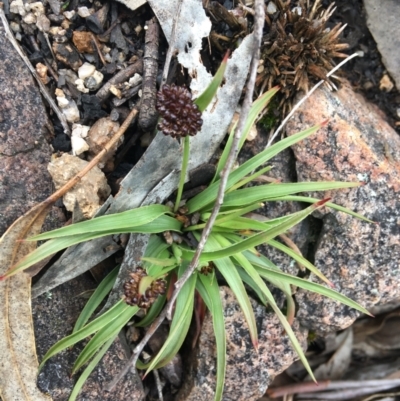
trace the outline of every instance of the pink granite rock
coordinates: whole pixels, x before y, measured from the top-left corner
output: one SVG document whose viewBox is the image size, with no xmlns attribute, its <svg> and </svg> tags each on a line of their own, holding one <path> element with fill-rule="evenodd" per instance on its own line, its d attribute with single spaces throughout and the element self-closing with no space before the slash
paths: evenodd
<svg viewBox="0 0 400 401">
<path fill-rule="evenodd" d="M 353 91 L 347 84 L 334 93 L 323 90 L 316 91 L 304 104 L 287 126 L 287 133 L 291 135 L 324 120 L 329 119 L 329 123 L 312 136 L 293 147 L 296 159 L 296 167 L 299 181 L 363 181 L 367 184 L 358 188 L 326 192 L 325 197 L 332 197 L 332 201 L 355 211 L 378 223 L 374 224 L 362 221 L 342 213 L 327 209 L 318 214 L 324 222 L 315 253 L 315 264 L 335 285 L 337 290 L 367 307 L 384 304 L 400 297 L 399 267 L 400 251 L 400 138 L 385 120 L 384 115 Z M 319 295 L 299 291 L 296 296 L 299 306 L 298 318 L 306 327 L 322 333 L 342 329 L 350 325 L 359 314 L 353 310 Z M 310 194 L 321 198 L 321 194 Z"/>
<path fill-rule="evenodd" d="M 257 353 L 251 342 L 247 324 L 235 297 L 230 289 L 226 287 L 221 287 L 220 291 L 224 312 L 227 337 L 227 366 L 223 401 L 251 401 L 259 399 L 264 393 L 274 377 L 286 369 L 298 358 L 276 315 L 254 301 L 251 301 L 254 310 L 259 337 L 259 348 Z M 202 329 L 189 371 L 183 381 L 183 386 L 175 401 L 213 401 L 215 388 L 216 354 L 216 347 L 211 315 L 207 313 Z M 295 321 L 293 329 L 302 347 L 306 346 L 307 331 L 303 328 L 299 328 L 299 323 Z"/>
</svg>

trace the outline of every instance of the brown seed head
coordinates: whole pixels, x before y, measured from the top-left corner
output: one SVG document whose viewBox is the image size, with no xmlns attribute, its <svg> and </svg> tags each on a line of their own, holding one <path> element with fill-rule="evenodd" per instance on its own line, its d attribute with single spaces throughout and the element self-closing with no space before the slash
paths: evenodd
<svg viewBox="0 0 400 401">
<path fill-rule="evenodd" d="M 269 22 L 266 34 L 263 39 L 261 51 L 261 57 L 264 69 L 258 75 L 257 82 L 261 87 L 269 89 L 275 85 L 279 85 L 284 96 L 282 103 L 289 104 L 298 90 L 308 91 L 309 87 L 321 79 L 331 82 L 326 75 L 335 65 L 333 59 L 348 57 L 340 51 L 347 48 L 349 44 L 339 43 L 339 36 L 345 27 L 338 24 L 331 29 L 326 29 L 326 23 L 334 11 L 333 3 L 325 10 L 320 9 L 320 0 L 316 0 L 308 4 L 305 0 L 293 1 L 275 0 L 276 12 L 272 15 L 267 15 Z"/>
<path fill-rule="evenodd" d="M 129 305 L 134 306 L 139 306 L 140 308 L 147 309 L 153 304 L 159 295 L 165 294 L 166 290 L 166 283 L 163 279 L 158 279 L 151 282 L 150 286 L 145 290 L 143 294 L 139 294 L 139 286 L 141 279 L 147 275 L 146 271 L 140 267 L 137 267 L 135 272 L 130 274 L 130 278 L 124 284 L 124 294 L 123 298 L 125 302 Z"/>
<path fill-rule="evenodd" d="M 186 88 L 173 85 L 164 85 L 157 95 L 157 109 L 163 119 L 158 125 L 158 129 L 166 135 L 169 135 L 175 138 L 184 137 L 188 135 L 194 136 L 201 128 L 203 121 L 201 118 L 201 113 L 196 105 L 192 100 L 191 94 Z"/>
</svg>

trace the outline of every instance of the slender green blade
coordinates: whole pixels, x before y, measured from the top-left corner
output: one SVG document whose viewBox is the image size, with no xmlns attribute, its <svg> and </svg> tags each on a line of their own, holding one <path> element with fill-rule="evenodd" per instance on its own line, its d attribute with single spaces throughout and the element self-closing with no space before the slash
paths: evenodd
<svg viewBox="0 0 400 401">
<path fill-rule="evenodd" d="M 78 331 L 62 339 L 50 348 L 45 355 L 41 363 L 39 368 L 41 368 L 48 359 L 58 353 L 84 339 L 90 335 L 96 332 L 105 326 L 112 323 L 118 316 L 129 308 L 133 308 L 126 304 L 121 300 L 105 313 L 94 320 L 88 324 Z"/>
<path fill-rule="evenodd" d="M 118 332 L 114 337 L 109 339 L 88 365 L 77 381 L 69 397 L 68 401 L 75 401 L 80 391 L 87 379 L 90 375 L 101 359 L 110 347 L 117 336 Z"/>
<path fill-rule="evenodd" d="M 206 109 L 213 99 L 220 85 L 221 85 L 226 68 L 229 55 L 230 54 L 226 54 L 226 55 L 222 61 L 220 66 L 213 78 L 211 82 L 205 90 L 194 102 L 198 107 L 201 112 L 202 112 Z"/>
<path fill-rule="evenodd" d="M 250 335 L 253 345 L 257 350 L 258 344 L 258 337 L 256 323 L 253 310 L 248 296 L 246 290 L 234 264 L 233 263 L 230 258 L 222 258 L 214 261 L 217 268 L 223 276 L 234 294 L 242 310 L 248 325 Z M 205 249 L 215 249 L 221 247 L 220 241 L 223 235 L 211 234 L 207 243 Z"/>
<path fill-rule="evenodd" d="M 119 270 L 119 266 L 111 271 L 101 282 L 96 289 L 86 304 L 84 308 L 78 318 L 76 322 L 74 327 L 73 332 L 74 333 L 81 329 L 87 322 L 96 309 L 104 299 L 111 290 L 117 277 Z"/>
<path fill-rule="evenodd" d="M 241 149 L 246 138 L 251 128 L 255 122 L 258 116 L 265 108 L 273 96 L 277 93 L 279 89 L 278 87 L 274 87 L 265 93 L 261 96 L 255 101 L 253 103 L 250 109 L 243 131 L 241 139 L 239 146 L 239 150 Z M 230 133 L 227 144 L 225 145 L 224 149 L 217 166 L 216 173 L 213 179 L 212 183 L 219 180 L 220 174 L 222 170 L 226 164 L 227 160 L 231 147 L 236 126 L 236 123 Z"/>
<path fill-rule="evenodd" d="M 285 253 L 295 260 L 299 263 L 306 267 L 309 270 L 330 286 L 332 286 L 332 284 L 330 280 L 324 275 L 311 263 L 306 259 L 285 245 L 275 240 L 269 240 L 267 243 L 277 249 Z"/>
<path fill-rule="evenodd" d="M 238 168 L 230 173 L 227 185 L 227 191 L 229 189 L 247 175 L 254 171 L 281 151 L 291 146 L 313 134 L 323 125 L 320 124 L 284 139 L 266 149 L 244 163 Z M 219 182 L 215 182 L 201 193 L 197 195 L 187 202 L 186 206 L 188 207 L 189 213 L 193 213 L 211 204 L 215 201 L 218 192 Z"/>
<path fill-rule="evenodd" d="M 140 309 L 137 305 L 126 309 L 115 319 L 109 324 L 102 327 L 93 337 L 85 347 L 80 354 L 76 360 L 72 370 L 72 374 L 74 374 L 96 354 L 105 343 L 116 336 L 120 331 Z"/>
<path fill-rule="evenodd" d="M 151 362 L 146 374 L 153 369 L 162 367 L 172 360 L 179 350 L 185 339 L 192 319 L 194 300 L 194 294 L 197 275 L 193 274 L 183 286 L 177 298 L 175 311 L 171 325 L 169 336 L 161 349 Z M 180 275 L 182 275 L 188 264 L 184 263 L 180 269 Z"/>
<path fill-rule="evenodd" d="M 326 206 L 336 210 L 340 211 L 367 222 L 375 224 L 375 222 L 369 219 L 364 216 L 349 209 L 336 204 L 331 202 L 326 202 Z M 280 201 L 295 201 L 309 203 L 314 203 L 320 201 L 320 199 L 311 197 L 301 196 L 295 195 L 291 195 L 289 196 L 282 196 L 276 199 L 270 199 L 272 202 L 273 200 Z"/>
<path fill-rule="evenodd" d="M 297 224 L 319 207 L 323 206 L 326 200 L 322 200 L 299 212 L 293 214 L 291 218 L 285 221 L 279 225 L 260 233 L 254 235 L 230 246 L 211 252 L 203 252 L 200 258 L 200 262 L 215 261 L 221 258 L 229 257 L 237 253 L 240 253 L 254 247 L 266 242 L 285 232 Z M 182 255 L 186 258 L 190 257 L 194 253 L 189 251 L 184 250 Z"/>
<path fill-rule="evenodd" d="M 258 202 L 263 202 L 273 198 L 302 192 L 321 191 L 325 191 L 334 189 L 351 188 L 360 186 L 359 182 L 302 182 L 298 183 L 284 183 L 263 185 L 241 189 L 235 191 L 227 194 L 224 199 L 224 207 L 242 207 L 242 206 Z"/>
<path fill-rule="evenodd" d="M 208 307 L 212 315 L 214 332 L 216 341 L 217 359 L 217 364 L 216 387 L 214 401 L 221 401 L 224 388 L 227 358 L 226 334 L 224 320 L 223 308 L 219 292 L 219 287 L 214 275 L 210 275 L 206 276 L 200 273 L 200 279 L 198 281 L 196 286 L 203 299 L 208 299 L 207 307 Z"/>
<path fill-rule="evenodd" d="M 37 235 L 28 239 L 34 241 L 89 233 L 94 232 L 103 232 L 110 231 L 111 229 L 117 233 L 125 229 L 130 229 L 147 224 L 164 214 L 171 213 L 170 208 L 164 205 L 154 204 L 123 212 L 99 217 L 86 221 L 74 224 L 58 229 Z"/>
<path fill-rule="evenodd" d="M 368 315 L 372 316 L 367 310 L 356 302 L 352 300 L 344 295 L 332 289 L 310 281 L 285 273 L 267 268 L 262 268 L 255 266 L 259 274 L 268 281 L 270 281 L 270 278 L 275 278 L 286 281 L 289 284 L 302 288 L 311 292 L 317 293 L 335 300 L 343 304 L 351 307 L 359 311 Z"/>
<path fill-rule="evenodd" d="M 100 233 L 88 233 L 65 237 L 56 238 L 48 241 L 30 253 L 11 268 L 6 273 L 2 278 L 8 277 L 18 272 L 27 268 L 51 255 L 52 255 L 64 249 L 76 244 L 111 234 L 128 233 L 158 233 L 166 231 L 180 231 L 181 223 L 176 219 L 166 215 L 162 215 L 148 224 L 127 229 L 116 231 L 114 229 Z"/>
</svg>

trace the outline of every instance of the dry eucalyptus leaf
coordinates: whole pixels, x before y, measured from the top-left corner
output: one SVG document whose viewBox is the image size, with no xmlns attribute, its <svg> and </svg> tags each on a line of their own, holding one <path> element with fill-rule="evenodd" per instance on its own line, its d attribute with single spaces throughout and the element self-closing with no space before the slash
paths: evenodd
<svg viewBox="0 0 400 401">
<path fill-rule="evenodd" d="M 321 365 L 316 369 L 314 371 L 315 378 L 319 381 L 324 380 L 338 380 L 343 376 L 350 364 L 353 341 L 353 331 L 351 327 L 340 334 L 342 340 L 340 345 L 335 352 L 327 362 Z M 308 376 L 307 380 L 310 380 L 310 377 Z"/>
<path fill-rule="evenodd" d="M 36 352 L 30 303 L 31 278 L 26 274 L 21 273 L 0 282 L 0 393 L 3 401 L 48 401 L 52 398 L 45 395 L 37 389 L 36 382 L 38 371 L 38 364 Z M 4 234 L 0 241 L 0 274 L 4 274 L 7 268 L 25 255 L 35 249 L 35 242 L 23 242 L 19 240 L 39 233 L 48 210 L 42 205 L 38 205 L 16 221 Z"/>
<path fill-rule="evenodd" d="M 162 202 L 178 185 L 178 174 L 170 174 L 175 170 L 181 170 L 181 151 L 179 143 L 172 138 L 158 133 L 140 161 L 132 169 L 121 183 L 120 191 L 113 200 L 107 213 L 116 213 L 136 208 L 142 204 L 152 190 L 152 199 Z M 215 100 L 203 114 L 203 129 L 191 141 L 192 152 L 189 164 L 189 171 L 207 162 L 215 152 L 226 133 L 239 100 L 245 83 L 252 55 L 252 35 L 248 35 L 233 53 L 227 64 L 224 85 L 218 90 Z M 182 19 L 178 22 L 179 28 L 177 34 L 177 47 L 180 53 L 178 57 L 183 66 L 191 71 L 193 77 L 191 87 L 193 92 L 200 93 L 207 87 L 212 78 L 203 65 L 199 53 L 201 41 L 200 34 L 207 36 L 211 26 L 200 1 L 190 0 L 182 2 Z M 33 296 L 35 297 L 65 282 L 65 269 L 68 268 L 68 279 L 75 277 L 90 269 L 94 265 L 90 262 L 95 258 L 97 262 L 103 259 L 104 250 L 115 245 L 111 237 L 78 245 L 68 251 L 68 261 L 62 257 L 50 268 L 33 289 Z M 151 4 L 168 39 L 172 20 L 178 1 L 152 0 Z M 160 182 L 164 182 L 159 192 L 153 190 Z M 193 25 L 193 20 L 197 20 L 199 25 Z M 208 31 L 204 28 L 208 24 Z"/>
</svg>

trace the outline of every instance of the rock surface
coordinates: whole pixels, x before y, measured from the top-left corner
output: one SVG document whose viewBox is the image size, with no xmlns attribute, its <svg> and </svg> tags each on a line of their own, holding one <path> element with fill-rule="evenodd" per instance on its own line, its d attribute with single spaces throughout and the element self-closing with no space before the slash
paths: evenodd
<svg viewBox="0 0 400 401">
<path fill-rule="evenodd" d="M 50 347 L 65 336 L 70 334 L 81 311 L 87 300 L 82 294 L 95 288 L 96 284 L 85 274 L 58 287 L 54 290 L 33 300 L 33 314 L 38 356 L 40 361 Z M 129 373 L 127 377 L 119 383 L 113 391 L 107 393 L 102 389 L 125 364 L 127 357 L 118 338 L 114 342 L 114 343 L 86 382 L 77 400 L 82 401 L 124 401 L 128 400 L 137 401 L 142 399 L 143 390 L 141 381 L 136 374 Z M 81 344 L 64 351 L 50 359 L 45 365 L 38 377 L 39 388 L 44 392 L 51 394 L 53 401 L 66 401 L 79 375 L 78 374 L 71 378 L 71 369 L 79 353 L 83 348 Z"/>
<path fill-rule="evenodd" d="M 100 206 L 105 200 L 111 191 L 104 174 L 96 165 L 63 197 L 65 207 L 70 211 L 74 211 L 75 205 L 77 203 L 81 212 L 86 219 L 92 218 Z M 73 177 L 87 166 L 88 162 L 84 161 L 77 157 L 64 153 L 62 156 L 49 163 L 48 168 L 57 189 L 61 187 Z"/>
<path fill-rule="evenodd" d="M 362 221 L 340 212 L 325 210 L 322 215 L 323 226 L 315 254 L 315 264 L 334 284 L 337 290 L 367 307 L 388 303 L 400 297 L 399 271 L 400 245 L 400 137 L 386 122 L 383 115 L 345 84 L 338 92 L 333 93 L 323 90 L 316 91 L 304 104 L 287 126 L 287 134 L 293 134 L 329 118 L 328 124 L 312 136 L 293 147 L 296 159 L 298 181 L 364 181 L 366 185 L 356 188 L 325 193 L 325 197 L 332 197 L 332 201 L 366 216 L 378 224 Z M 299 306 L 298 318 L 303 325 L 320 333 L 344 329 L 352 323 L 358 315 L 356 311 L 316 294 L 299 291 L 296 296 Z M 318 197 L 322 194 L 311 194 Z"/>
<path fill-rule="evenodd" d="M 51 178 L 47 170 L 47 164 L 51 158 L 50 137 L 53 129 L 49 121 L 38 89 L 27 68 L 8 40 L 0 23 L 0 92 L 1 96 L 0 107 L 0 235 L 19 217 L 37 203 L 45 199 L 51 192 Z"/>
<path fill-rule="evenodd" d="M 283 371 L 298 358 L 288 338 L 283 332 L 282 326 L 274 313 L 267 312 L 266 308 L 252 301 L 259 337 L 259 348 L 257 352 L 252 345 L 248 331 L 248 327 L 240 308 L 231 290 L 226 287 L 221 287 L 220 291 L 224 312 L 227 337 L 227 366 L 225 386 L 223 397 L 223 401 L 252 401 L 262 397 L 274 377 Z M 183 386 L 175 401 L 213 401 L 215 388 L 216 352 L 216 346 L 211 315 L 207 313 L 193 358 L 194 362 L 183 381 Z M 294 322 L 293 329 L 302 347 L 306 346 L 307 331 L 299 326 L 298 322 Z"/>
<path fill-rule="evenodd" d="M 376 42 L 383 61 L 389 73 L 394 80 L 396 84 L 397 89 L 400 90 L 400 56 L 399 52 L 393 49 L 400 49 L 400 28 L 398 22 L 400 18 L 400 3 L 396 0 L 364 0 L 364 4 L 367 16 L 367 25 Z"/>
</svg>

